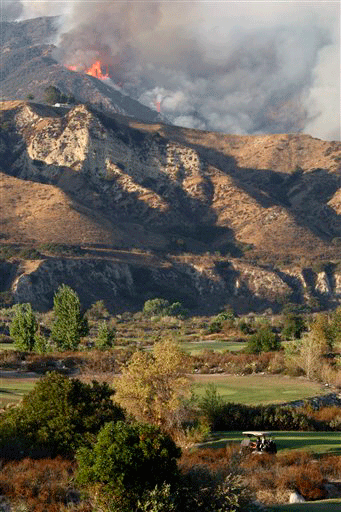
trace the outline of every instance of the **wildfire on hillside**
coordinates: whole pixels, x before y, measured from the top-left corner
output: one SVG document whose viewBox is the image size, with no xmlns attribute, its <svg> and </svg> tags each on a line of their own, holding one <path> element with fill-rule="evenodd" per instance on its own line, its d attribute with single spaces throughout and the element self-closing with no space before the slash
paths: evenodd
<svg viewBox="0 0 341 512">
<path fill-rule="evenodd" d="M 77 72 L 82 71 L 87 74 L 94 77 L 99 79 L 102 80 L 110 78 L 109 72 L 108 65 L 103 65 L 100 60 L 96 60 L 89 68 L 84 68 L 81 66 L 75 66 L 73 65 L 68 67 L 69 70 Z M 105 70 L 104 72 L 102 71 Z"/>
</svg>

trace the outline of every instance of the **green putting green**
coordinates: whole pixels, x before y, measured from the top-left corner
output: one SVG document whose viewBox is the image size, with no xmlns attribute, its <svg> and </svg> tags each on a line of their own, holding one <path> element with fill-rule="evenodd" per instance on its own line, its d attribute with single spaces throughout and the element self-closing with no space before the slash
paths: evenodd
<svg viewBox="0 0 341 512">
<path fill-rule="evenodd" d="M 216 352 L 223 352 L 227 350 L 233 352 L 240 351 L 245 348 L 246 344 L 245 342 L 227 341 L 223 341 L 216 340 L 212 341 L 185 342 L 181 343 L 181 348 L 192 355 L 196 355 L 206 350 L 210 350 Z"/>
<path fill-rule="evenodd" d="M 261 375 L 261 374 L 241 376 L 231 375 L 193 375 L 193 388 L 196 394 L 201 396 L 205 393 L 205 389 L 208 384 L 214 384 L 217 389 L 217 393 L 226 401 L 251 405 L 263 404 L 282 403 L 309 398 L 326 393 L 320 384 L 311 382 L 306 379 L 296 378 L 279 375 Z"/>
<path fill-rule="evenodd" d="M 272 434 L 277 446 L 278 454 L 284 453 L 290 450 L 304 450 L 318 454 L 326 454 L 341 455 L 341 439 L 340 432 L 293 432 L 273 431 Z M 210 440 L 199 446 L 204 447 L 220 448 L 233 443 L 239 443 L 244 437 L 241 432 L 217 432 L 212 435 Z"/>
<path fill-rule="evenodd" d="M 10 403 L 15 403 L 19 401 L 25 394 L 32 390 L 38 378 L 26 377 L 6 377 L 0 376 L 0 407 L 4 407 Z"/>
</svg>

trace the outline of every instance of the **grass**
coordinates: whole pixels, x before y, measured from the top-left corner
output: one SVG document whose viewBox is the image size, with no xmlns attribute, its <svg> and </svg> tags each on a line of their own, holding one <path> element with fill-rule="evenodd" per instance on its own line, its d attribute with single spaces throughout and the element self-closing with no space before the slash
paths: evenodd
<svg viewBox="0 0 341 512">
<path fill-rule="evenodd" d="M 293 432 L 273 431 L 273 436 L 276 442 L 278 453 L 284 453 L 290 450 L 304 450 L 318 454 L 341 455 L 341 451 L 340 432 Z M 201 445 L 203 447 L 221 448 L 229 444 L 238 443 L 244 438 L 241 432 L 218 432 L 213 434 L 211 440 Z"/>
<path fill-rule="evenodd" d="M 0 343 L 0 351 L 5 350 L 15 350 L 15 344 L 13 343 Z"/>
<path fill-rule="evenodd" d="M 0 376 L 0 405 L 1 409 L 10 403 L 15 403 L 19 401 L 24 395 L 33 389 L 34 385 L 37 380 L 36 378 L 26 377 L 23 378 L 19 377 L 4 377 Z"/>
<path fill-rule="evenodd" d="M 254 405 L 262 404 L 283 403 L 313 397 L 325 393 L 325 391 L 320 385 L 304 379 L 275 375 L 260 375 L 255 375 L 240 376 L 232 375 L 197 375 L 193 376 L 193 383 L 194 391 L 200 396 L 204 394 L 205 388 L 208 384 L 215 384 L 218 394 L 226 401 Z"/>
<path fill-rule="evenodd" d="M 205 350 L 211 350 L 215 352 L 223 352 L 227 350 L 232 352 L 239 351 L 245 348 L 246 343 L 242 342 L 226 341 L 213 340 L 215 341 L 185 342 L 181 343 L 181 348 L 192 355 L 195 355 L 204 351 Z"/>
<path fill-rule="evenodd" d="M 276 505 L 276 506 L 267 507 L 267 511 L 272 512 L 281 512 L 279 511 L 288 512 L 340 512 L 341 508 L 341 499 L 332 499 L 328 500 L 318 501 L 295 504 Z"/>
</svg>

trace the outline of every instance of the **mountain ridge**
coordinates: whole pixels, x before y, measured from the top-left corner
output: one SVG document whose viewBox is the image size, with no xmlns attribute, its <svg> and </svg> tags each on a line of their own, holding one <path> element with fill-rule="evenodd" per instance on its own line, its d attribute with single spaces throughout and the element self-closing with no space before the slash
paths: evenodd
<svg viewBox="0 0 341 512">
<path fill-rule="evenodd" d="M 142 298 L 160 295 L 176 298 L 176 283 L 183 283 L 185 301 L 198 309 L 203 308 L 209 299 L 212 310 L 230 301 L 239 309 L 275 307 L 293 294 L 302 302 L 315 295 L 323 301 L 340 301 L 338 272 L 313 272 L 311 278 L 302 277 L 302 271 L 316 260 L 330 260 L 336 269 L 340 261 L 341 221 L 341 143 L 321 141 L 306 135 L 236 136 L 197 131 L 161 124 L 145 124 L 128 117 L 101 112 L 82 104 L 66 108 L 19 101 L 0 103 L 0 157 L 2 164 L 2 192 L 1 218 L 3 243 L 39 246 L 50 243 L 79 245 L 85 249 L 103 246 L 104 250 L 119 252 L 104 271 L 103 262 L 88 252 L 82 267 L 93 269 L 87 274 L 111 275 L 105 289 L 117 289 L 113 297 L 124 296 L 124 286 L 114 284 L 121 274 L 131 283 L 126 304 L 141 303 Z M 54 286 L 63 279 L 63 272 L 55 269 L 76 265 L 78 278 L 74 284 L 80 291 L 90 287 L 83 282 L 81 256 L 54 263 L 49 255 L 43 254 L 41 265 L 28 273 L 19 265 L 11 285 L 16 300 L 25 300 L 36 286 L 34 304 L 39 305 L 39 292 L 45 305 L 52 300 Z M 40 268 L 50 269 L 48 290 L 41 292 Z M 122 251 L 143 251 L 133 262 Z M 100 299 L 100 288 L 93 283 L 92 288 Z M 65 270 L 64 279 L 72 280 L 69 270 Z M 151 287 L 145 287 L 145 279 L 150 279 Z M 150 250 L 154 256 L 153 265 L 149 259 Z"/>
</svg>

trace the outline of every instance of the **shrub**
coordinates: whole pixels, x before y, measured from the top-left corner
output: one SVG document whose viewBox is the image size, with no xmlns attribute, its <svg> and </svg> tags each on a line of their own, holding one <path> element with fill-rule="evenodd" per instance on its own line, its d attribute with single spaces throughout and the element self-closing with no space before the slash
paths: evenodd
<svg viewBox="0 0 341 512">
<path fill-rule="evenodd" d="M 107 318 L 109 315 L 109 313 L 107 309 L 103 300 L 99 300 L 94 303 L 90 307 L 87 312 L 87 317 L 91 320 L 97 321 L 101 319 Z"/>
<path fill-rule="evenodd" d="M 60 102 L 61 102 L 61 98 L 62 94 L 61 92 L 57 87 L 50 85 L 45 89 L 44 94 L 44 100 L 46 103 L 53 104 Z"/>
<path fill-rule="evenodd" d="M 84 485 L 101 484 L 101 494 L 108 496 L 124 496 L 129 499 L 131 506 L 131 511 L 146 490 L 152 490 L 157 485 L 176 483 L 178 472 L 176 459 L 180 458 L 180 451 L 170 437 L 154 426 L 140 423 L 128 424 L 120 421 L 107 423 L 102 429 L 98 435 L 97 441 L 93 448 L 85 448 L 80 449 L 77 456 L 79 468 L 77 480 Z"/>
<path fill-rule="evenodd" d="M 15 461 L 6 463 L 2 468 L 0 474 L 0 484 L 1 494 L 11 501 L 11 510 L 19 510 L 18 501 L 22 504 L 21 510 L 33 510 L 36 512 L 56 512 L 56 510 L 64 510 L 63 506 L 69 501 L 70 495 L 70 478 L 73 472 L 73 463 L 60 457 L 53 459 L 33 460 L 27 458 L 21 461 Z M 0 507 L 2 511 L 7 509 Z"/>
<path fill-rule="evenodd" d="M 46 338 L 42 335 L 40 333 L 36 333 L 35 338 L 34 347 L 34 351 L 40 354 L 47 352 L 48 348 L 48 342 Z"/>
<path fill-rule="evenodd" d="M 157 316 L 168 316 L 185 317 L 188 313 L 187 311 L 180 302 L 175 302 L 170 304 L 168 300 L 160 298 L 154 298 L 156 299 L 147 300 L 144 305 L 143 309 L 143 313 L 148 317 Z"/>
<path fill-rule="evenodd" d="M 42 257 L 40 253 L 34 248 L 22 248 L 19 253 L 19 257 L 23 259 L 30 260 L 41 259 Z"/>
<path fill-rule="evenodd" d="M 292 430 L 313 431 L 318 429 L 318 423 L 312 418 L 307 417 L 305 414 L 292 407 L 276 405 L 250 406 L 228 402 L 224 404 L 220 409 L 220 414 L 216 416 L 212 426 L 212 431 L 235 430 Z"/>
<path fill-rule="evenodd" d="M 160 298 L 156 298 L 154 299 L 148 300 L 144 303 L 143 312 L 146 316 L 155 316 L 163 314 L 165 311 L 169 306 L 169 302 L 165 299 Z"/>
<path fill-rule="evenodd" d="M 250 336 L 247 345 L 247 351 L 251 353 L 255 353 L 266 352 L 270 351 L 279 350 L 280 344 L 276 334 L 272 332 L 271 327 L 265 326 L 258 329 L 257 332 Z"/>
<path fill-rule="evenodd" d="M 108 322 L 104 321 L 99 324 L 98 333 L 98 335 L 96 339 L 96 347 L 101 350 L 112 348 L 113 346 L 116 335 L 116 330 L 113 328 L 109 328 L 107 323 Z"/>
<path fill-rule="evenodd" d="M 154 489 L 148 490 L 144 493 L 141 500 L 138 500 L 138 507 L 141 512 L 176 512 L 177 509 L 176 504 L 176 495 L 173 493 L 172 495 L 170 484 L 163 483 L 161 486 L 156 485 Z"/>
<path fill-rule="evenodd" d="M 100 384 L 95 381 L 91 385 L 83 383 L 76 379 L 70 379 L 55 372 L 51 372 L 39 380 L 32 391 L 24 397 L 23 402 L 16 408 L 2 415 L 0 425 L 0 444 L 3 450 L 3 457 L 13 458 L 40 454 L 52 456 L 60 454 L 72 457 L 79 446 L 90 443 L 105 422 L 124 418 L 122 410 L 112 402 L 111 397 L 113 392 L 107 384 Z"/>
<path fill-rule="evenodd" d="M 221 412 L 221 410 L 224 404 L 223 399 L 218 395 L 216 386 L 212 385 L 207 386 L 205 390 L 205 394 L 203 396 L 199 401 L 199 405 L 201 413 L 202 413 L 210 426 L 212 427 L 215 423 Z"/>
<path fill-rule="evenodd" d="M 235 475 L 229 474 L 223 477 L 223 475 L 210 470 L 204 465 L 195 465 L 184 476 L 182 480 L 182 487 L 180 491 L 181 507 L 181 512 L 190 512 L 194 511 L 201 512 L 234 512 L 241 511 L 250 512 L 255 509 L 252 504 L 252 494 L 239 475 Z"/>
<path fill-rule="evenodd" d="M 304 319 L 302 315 L 297 314 L 290 312 L 284 316 L 284 326 L 282 331 L 282 335 L 284 339 L 288 339 L 292 338 L 297 339 L 301 338 L 302 333 L 307 330 L 306 324 Z"/>
</svg>

